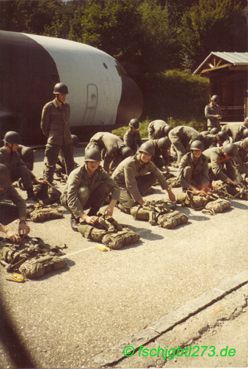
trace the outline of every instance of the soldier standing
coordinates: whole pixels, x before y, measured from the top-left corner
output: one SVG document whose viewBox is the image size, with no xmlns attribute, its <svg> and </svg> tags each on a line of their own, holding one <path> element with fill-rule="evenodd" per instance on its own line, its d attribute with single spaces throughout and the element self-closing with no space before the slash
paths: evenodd
<svg viewBox="0 0 248 369">
<path fill-rule="evenodd" d="M 207 126 L 208 130 L 211 130 L 212 128 L 216 128 L 219 130 L 221 129 L 220 125 L 220 121 L 222 118 L 222 112 L 220 106 L 218 105 L 218 101 L 219 99 L 217 95 L 213 95 L 210 99 L 210 100 L 209 104 L 205 106 L 205 110 L 204 112 L 207 119 Z"/>
<path fill-rule="evenodd" d="M 208 171 L 208 158 L 203 155 L 202 153 L 204 149 L 203 142 L 196 140 L 191 143 L 190 152 L 186 153 L 182 158 L 179 169 L 179 174 L 178 178 L 181 183 L 183 190 L 191 190 L 196 193 L 197 192 L 203 192 L 201 191 L 207 192 L 210 188 L 210 183 Z"/>
<path fill-rule="evenodd" d="M 136 119 L 131 119 L 129 123 L 129 128 L 124 135 L 123 140 L 125 145 L 130 148 L 133 152 L 133 154 L 134 154 L 142 143 L 141 137 L 139 131 L 139 121 Z"/>
<path fill-rule="evenodd" d="M 50 101 L 43 107 L 41 119 L 41 128 L 43 133 L 47 138 L 47 142 L 45 152 L 45 164 L 44 177 L 48 182 L 52 183 L 56 164 L 60 150 L 63 152 L 66 168 L 67 176 L 73 170 L 74 166 L 72 142 L 69 126 L 70 110 L 70 106 L 65 102 L 68 89 L 64 83 L 57 83 L 54 87 L 53 93 L 55 96 L 54 100 Z"/>
<path fill-rule="evenodd" d="M 97 213 L 108 197 L 111 193 L 111 199 L 109 204 L 105 210 L 106 215 L 112 216 L 115 205 L 119 198 L 119 189 L 114 181 L 104 169 L 100 166 L 101 156 L 99 150 L 96 148 L 89 148 L 85 155 L 85 163 L 81 166 L 73 170 L 69 176 L 64 190 L 61 196 L 61 204 L 67 208 L 72 213 L 71 224 L 73 230 L 77 230 L 77 223 L 84 222 L 88 224 L 94 224 L 98 221 Z M 90 209 L 86 215 L 85 211 L 86 209 Z"/>
<path fill-rule="evenodd" d="M 135 155 L 127 158 L 120 163 L 112 174 L 112 177 L 120 188 L 120 198 L 118 207 L 124 212 L 130 213 L 130 208 L 137 204 L 143 205 L 144 201 L 142 195 L 144 195 L 154 183 L 158 180 L 162 188 L 166 190 L 171 201 L 175 201 L 175 197 L 168 185 L 163 174 L 152 161 L 155 151 L 154 146 L 151 141 L 142 144 Z"/>
<path fill-rule="evenodd" d="M 26 222 L 26 206 L 25 202 L 12 185 L 9 171 L 6 165 L 0 164 L 0 223 L 6 225 L 14 220 L 19 218 L 19 224 L 18 231 L 19 235 L 24 235 L 28 234 L 30 230 Z M 13 202 L 15 206 L 14 206 L 5 202 L 9 200 Z M 1 229 L 4 231 L 4 228 Z"/>
<path fill-rule="evenodd" d="M 133 154 L 132 149 L 126 146 L 120 137 L 109 132 L 98 132 L 92 136 L 88 144 L 85 149 L 85 154 L 89 148 L 96 147 L 101 153 L 102 158 L 104 162 L 103 163 L 104 168 L 107 172 L 112 171 L 116 168 L 119 163 L 125 158 Z"/>
</svg>

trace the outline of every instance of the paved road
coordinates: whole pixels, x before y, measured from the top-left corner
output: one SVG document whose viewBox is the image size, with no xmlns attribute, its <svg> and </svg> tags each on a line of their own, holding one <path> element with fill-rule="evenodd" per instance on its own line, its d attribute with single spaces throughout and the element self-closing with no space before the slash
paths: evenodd
<svg viewBox="0 0 248 369">
<path fill-rule="evenodd" d="M 104 253 L 97 250 L 94 243 L 89 242 L 70 229 L 68 215 L 62 220 L 56 220 L 41 224 L 32 224 L 32 235 L 41 237 L 51 244 L 64 243 L 68 245 L 67 253 L 70 260 L 68 270 L 38 281 L 30 281 L 24 284 L 15 284 L 5 280 L 6 274 L 1 270 L 0 280 L 2 301 L 11 317 L 17 337 L 13 338 L 10 356 L 6 351 L 6 347 L 0 346 L 0 362 L 3 368 L 15 367 L 14 359 L 18 360 L 18 354 L 26 347 L 34 364 L 41 368 L 68 367 L 66 368 L 90 367 L 92 357 L 104 349 L 110 347 L 120 341 L 126 336 L 142 329 L 152 321 L 182 305 L 189 300 L 216 286 L 224 279 L 248 268 L 247 240 L 248 202 L 234 201 L 232 211 L 214 216 L 207 215 L 187 209 L 184 210 L 189 217 L 190 224 L 175 230 L 166 230 L 133 220 L 128 215 L 122 214 L 116 208 L 115 215 L 120 222 L 128 224 L 140 234 L 142 241 L 139 245 L 122 250 Z M 39 175 L 42 171 L 42 163 L 38 155 L 35 170 Z M 155 198 L 163 198 L 162 191 L 156 187 L 156 193 L 148 197 Z M 19 346 L 14 340 L 20 338 L 24 346 Z"/>
</svg>

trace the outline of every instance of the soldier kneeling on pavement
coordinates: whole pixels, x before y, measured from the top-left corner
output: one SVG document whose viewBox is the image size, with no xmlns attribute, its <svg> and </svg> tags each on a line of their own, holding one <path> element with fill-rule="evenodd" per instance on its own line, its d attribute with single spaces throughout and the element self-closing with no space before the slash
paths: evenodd
<svg viewBox="0 0 248 369">
<path fill-rule="evenodd" d="M 185 154 L 182 158 L 179 169 L 179 174 L 178 178 L 184 191 L 186 190 L 190 190 L 194 193 L 207 193 L 210 189 L 210 183 L 208 171 L 209 171 L 208 166 L 208 158 L 203 155 L 204 146 L 202 142 L 198 140 L 194 140 L 191 144 L 189 153 Z"/>
<path fill-rule="evenodd" d="M 37 183 L 38 181 L 21 158 L 21 157 L 18 151 L 21 140 L 20 135 L 14 131 L 10 131 L 5 134 L 4 139 L 4 146 L 0 148 L 0 162 L 8 167 L 10 174 L 12 182 L 21 179 L 22 185 L 24 189 L 27 193 L 28 200 L 34 200 L 35 198 L 33 191 L 33 181 Z"/>
<path fill-rule="evenodd" d="M 77 231 L 77 225 L 80 223 L 85 223 L 93 225 L 97 223 L 98 219 L 97 213 L 111 193 L 111 199 L 109 204 L 106 208 L 104 212 L 105 215 L 112 216 L 114 208 L 119 198 L 120 190 L 114 181 L 104 169 L 100 166 L 101 154 L 97 148 L 89 148 L 86 153 L 83 165 L 73 170 L 69 176 L 64 190 L 61 196 L 61 204 L 72 213 L 71 224 L 73 230 Z M 86 209 L 90 209 L 86 215 L 85 211 Z"/>
<path fill-rule="evenodd" d="M 120 188 L 120 198 L 118 206 L 123 212 L 130 213 L 130 209 L 137 204 L 143 205 L 144 201 L 142 195 L 144 195 L 157 180 L 162 188 L 166 190 L 171 201 L 175 201 L 175 196 L 169 187 L 163 174 L 152 161 L 155 151 L 153 143 L 150 141 L 142 144 L 135 155 L 127 158 L 120 163 L 112 174 L 112 177 Z"/>
<path fill-rule="evenodd" d="M 4 226 L 19 218 L 19 222 L 18 233 L 20 235 L 26 235 L 29 233 L 30 229 L 26 223 L 26 217 L 27 215 L 26 210 L 26 206 L 25 202 L 12 185 L 10 175 L 8 168 L 4 165 L 0 163 L 0 216 L 1 232 L 7 233 L 7 237 L 13 239 L 11 240 L 15 240 L 20 237 L 14 234 L 10 235 L 7 230 Z M 6 200 L 13 202 L 13 204 L 6 202 Z"/>
</svg>

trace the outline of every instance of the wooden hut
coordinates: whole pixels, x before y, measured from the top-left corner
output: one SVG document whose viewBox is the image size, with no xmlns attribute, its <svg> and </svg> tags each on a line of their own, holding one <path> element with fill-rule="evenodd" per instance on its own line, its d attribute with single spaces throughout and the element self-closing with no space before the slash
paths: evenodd
<svg viewBox="0 0 248 369">
<path fill-rule="evenodd" d="M 223 110 L 223 120 L 228 121 L 243 121 L 244 117 L 248 115 L 248 52 L 211 52 L 208 56 L 198 67 L 192 74 L 198 74 L 204 77 L 208 77 L 210 80 L 210 91 L 211 95 L 216 94 L 220 96 L 220 104 Z"/>
</svg>

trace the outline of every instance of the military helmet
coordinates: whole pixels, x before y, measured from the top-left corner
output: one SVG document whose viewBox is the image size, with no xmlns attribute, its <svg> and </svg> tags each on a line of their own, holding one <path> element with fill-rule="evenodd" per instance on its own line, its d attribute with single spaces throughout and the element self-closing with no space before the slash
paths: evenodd
<svg viewBox="0 0 248 369">
<path fill-rule="evenodd" d="M 130 147 L 126 146 L 122 146 L 121 149 L 121 154 L 123 158 L 125 158 L 131 156 L 133 153 L 133 151 Z"/>
<path fill-rule="evenodd" d="M 132 119 L 131 119 L 129 123 L 129 127 L 137 129 L 139 128 L 139 123 L 138 119 L 134 118 Z"/>
<path fill-rule="evenodd" d="M 246 138 L 248 137 L 248 128 L 247 128 L 243 130 L 243 137 Z"/>
<path fill-rule="evenodd" d="M 228 139 L 229 137 L 228 133 L 224 131 L 220 131 L 217 133 L 217 137 L 221 140 L 223 141 Z"/>
<path fill-rule="evenodd" d="M 6 188 L 7 187 L 11 184 L 10 174 L 8 169 L 6 165 L 2 164 L 0 164 L 0 187 Z"/>
<path fill-rule="evenodd" d="M 244 123 L 246 126 L 248 123 L 248 115 L 246 118 L 245 116 Z"/>
<path fill-rule="evenodd" d="M 160 150 L 168 150 L 170 147 L 171 143 L 168 137 L 163 137 L 157 140 L 157 144 Z"/>
<path fill-rule="evenodd" d="M 171 129 L 172 128 L 168 125 L 166 125 L 165 127 L 164 125 L 163 131 L 165 136 L 167 136 L 169 132 Z"/>
<path fill-rule="evenodd" d="M 60 83 L 56 83 L 53 90 L 53 94 L 67 94 L 69 93 L 67 85 L 63 84 L 65 83 L 58 82 Z"/>
<path fill-rule="evenodd" d="M 211 129 L 209 133 L 213 135 L 215 135 L 219 132 L 218 128 L 215 127 Z"/>
<path fill-rule="evenodd" d="M 101 161 L 101 154 L 99 150 L 100 149 L 98 149 L 94 147 L 92 148 L 90 148 L 85 151 L 85 162 L 88 161 Z"/>
<path fill-rule="evenodd" d="M 235 156 L 238 150 L 238 148 L 235 144 L 231 143 L 228 143 L 223 146 L 223 152 L 229 156 L 231 157 Z"/>
<path fill-rule="evenodd" d="M 241 141 L 241 147 L 246 150 L 248 150 L 248 137 L 244 139 Z"/>
<path fill-rule="evenodd" d="M 191 143 L 190 148 L 191 152 L 193 150 L 199 150 L 203 151 L 204 150 L 204 146 L 202 142 L 199 140 L 195 140 Z"/>
<path fill-rule="evenodd" d="M 10 144 L 20 144 L 21 142 L 21 138 L 18 132 L 14 131 L 8 131 L 7 133 L 6 131 L 4 138 L 4 142 Z"/>
<path fill-rule="evenodd" d="M 151 141 L 147 141 L 143 143 L 141 143 L 143 144 L 139 147 L 138 152 L 142 152 L 152 156 L 154 156 L 155 152 L 155 148 L 153 142 Z"/>
<path fill-rule="evenodd" d="M 218 102 L 219 98 L 219 96 L 217 95 L 212 95 L 210 100 L 214 102 Z"/>
</svg>

